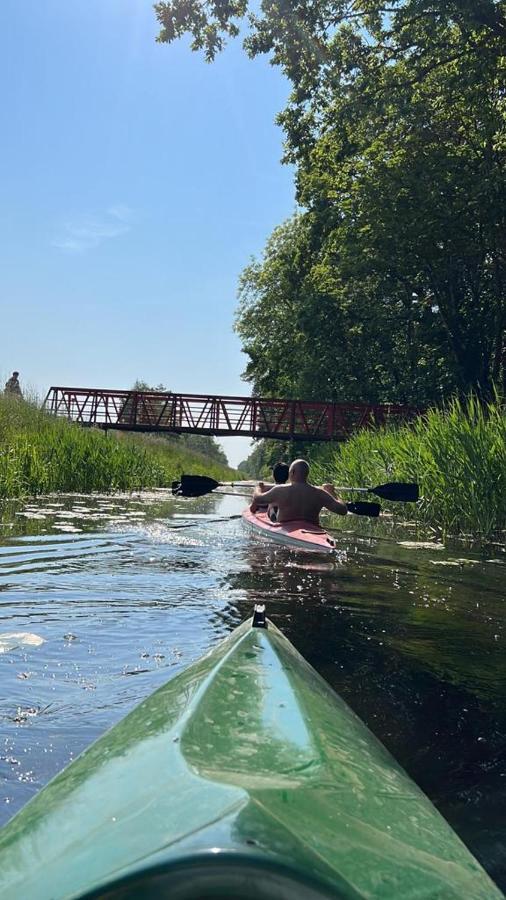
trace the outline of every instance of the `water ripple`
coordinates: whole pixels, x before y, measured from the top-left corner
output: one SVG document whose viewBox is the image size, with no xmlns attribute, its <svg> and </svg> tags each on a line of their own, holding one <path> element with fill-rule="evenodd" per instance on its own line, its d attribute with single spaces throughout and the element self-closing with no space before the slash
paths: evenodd
<svg viewBox="0 0 506 900">
<path fill-rule="evenodd" d="M 255 601 L 266 601 L 269 614 L 303 654 L 362 717 L 437 804 L 500 884 L 506 885 L 506 863 L 499 850 L 506 813 L 506 708 L 506 603 L 504 595 L 504 548 L 495 546 L 489 554 L 401 545 L 402 536 L 387 540 L 370 528 L 368 535 L 353 534 L 348 523 L 337 540 L 341 555 L 335 560 L 294 552 L 250 538 L 239 521 L 214 521 L 239 512 L 243 501 L 230 497 L 210 497 L 189 501 L 171 498 L 167 492 L 155 491 L 136 497 L 62 497 L 15 505 L 0 523 L 0 636 L 23 633 L 41 638 L 41 645 L 5 638 L 6 651 L 0 654 L 0 825 L 66 763 L 144 697 L 209 648 L 249 614 Z M 71 533 L 58 530 L 66 526 L 80 529 Z"/>
</svg>

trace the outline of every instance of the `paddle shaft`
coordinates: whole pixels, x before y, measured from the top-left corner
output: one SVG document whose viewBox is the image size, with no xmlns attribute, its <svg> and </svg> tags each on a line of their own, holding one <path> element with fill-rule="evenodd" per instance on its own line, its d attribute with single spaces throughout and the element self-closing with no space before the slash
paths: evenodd
<svg viewBox="0 0 506 900">
<path fill-rule="evenodd" d="M 366 493 L 370 492 L 370 489 L 362 487 L 355 487 L 339 486 L 334 488 L 337 491 L 357 492 Z M 257 481 L 255 482 L 241 482 L 240 485 L 242 487 L 247 487 L 251 486 L 253 490 L 259 482 Z M 234 486 L 235 482 L 227 482 L 223 483 L 220 483 L 219 487 L 225 486 L 226 487 L 230 487 Z M 273 482 L 271 486 L 276 486 Z M 239 493 L 234 495 L 239 496 Z M 241 495 L 246 497 L 246 494 Z M 221 491 L 220 491 L 220 493 L 226 493 Z M 267 482 L 270 484 L 272 482 Z"/>
<path fill-rule="evenodd" d="M 336 492 L 350 492 L 369 493 L 371 489 L 365 488 L 354 488 L 348 487 L 340 486 L 335 488 Z M 217 489 L 213 492 L 221 495 L 232 496 L 236 496 L 251 497 L 253 493 L 240 493 L 236 492 L 224 491 Z M 274 487 L 278 485 L 272 485 Z"/>
<path fill-rule="evenodd" d="M 252 496 L 252 492 L 247 493 L 239 492 L 225 491 L 217 490 L 210 493 L 217 495 L 229 496 L 236 497 L 242 497 L 249 498 L 251 501 Z"/>
<path fill-rule="evenodd" d="M 197 522 L 194 522 L 180 525 L 168 526 L 170 530 L 175 530 L 199 527 L 203 525 L 215 524 L 219 524 L 242 518 L 241 514 L 237 515 L 233 515 L 219 519 L 210 519 L 206 521 L 201 520 Z"/>
<path fill-rule="evenodd" d="M 419 486 L 415 483 L 392 482 L 368 488 L 338 487 L 337 491 L 348 492 L 370 493 L 386 500 L 401 502 L 416 502 L 419 498 Z M 207 476 L 199 475 L 186 475 L 182 474 L 180 482 L 173 482 L 172 490 L 175 495 L 190 497 L 201 497 L 221 487 L 227 487 L 230 483 L 221 483 Z M 234 492 L 235 497 L 240 495 Z M 224 494 L 229 492 L 223 491 Z"/>
</svg>

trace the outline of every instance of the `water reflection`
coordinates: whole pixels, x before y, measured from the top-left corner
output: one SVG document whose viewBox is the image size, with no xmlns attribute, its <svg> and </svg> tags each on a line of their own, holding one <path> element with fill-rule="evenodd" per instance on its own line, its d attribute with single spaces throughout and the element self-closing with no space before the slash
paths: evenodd
<svg viewBox="0 0 506 900">
<path fill-rule="evenodd" d="M 214 644 L 251 613 L 254 601 L 266 602 L 270 618 L 367 723 L 441 809 L 497 881 L 506 886 L 506 852 L 502 828 L 506 815 L 506 713 L 504 701 L 506 683 L 504 570 L 504 546 L 481 551 L 400 546 L 407 537 L 397 526 L 379 538 L 375 524 L 358 522 L 360 533 L 351 532 L 349 521 L 336 539 L 341 552 L 336 561 L 294 552 L 250 536 L 238 521 L 212 521 L 239 512 L 243 501 L 229 497 L 183 501 L 155 491 L 142 496 L 44 498 L 37 502 L 4 506 L 0 521 L 0 633 L 26 631 L 45 639 L 40 647 L 21 645 L 0 655 L 0 823 L 4 822 L 64 764 L 150 692 Z"/>
</svg>

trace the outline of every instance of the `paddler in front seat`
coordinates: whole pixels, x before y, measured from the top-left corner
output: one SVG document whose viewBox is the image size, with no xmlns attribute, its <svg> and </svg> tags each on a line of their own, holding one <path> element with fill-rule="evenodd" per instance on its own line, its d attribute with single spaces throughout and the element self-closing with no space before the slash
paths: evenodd
<svg viewBox="0 0 506 900">
<path fill-rule="evenodd" d="M 263 482 L 259 482 L 258 489 L 261 493 L 265 493 L 270 489 L 276 485 L 284 484 L 287 482 L 289 475 L 289 467 L 287 463 L 279 461 L 275 463 L 272 469 L 272 474 L 275 485 L 271 484 L 266 484 Z M 277 521 L 277 506 L 270 504 L 267 509 L 267 513 L 270 520 L 273 522 Z"/>
<path fill-rule="evenodd" d="M 297 520 L 303 520 L 312 524 L 319 525 L 319 514 L 323 507 L 336 514 L 346 515 L 347 511 L 346 503 L 334 495 L 332 486 L 316 487 L 308 483 L 309 465 L 305 460 L 299 459 L 291 463 L 289 470 L 289 484 L 276 485 L 266 491 L 262 484 L 255 490 L 250 508 L 250 512 L 255 513 L 261 506 L 272 505 L 277 506 L 277 521 L 281 523 Z"/>
</svg>

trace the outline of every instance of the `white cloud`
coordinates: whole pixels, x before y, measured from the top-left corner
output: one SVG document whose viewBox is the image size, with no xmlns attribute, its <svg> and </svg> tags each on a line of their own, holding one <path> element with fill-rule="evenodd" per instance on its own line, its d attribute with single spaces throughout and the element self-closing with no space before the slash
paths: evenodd
<svg viewBox="0 0 506 900">
<path fill-rule="evenodd" d="M 116 204 L 111 206 L 107 210 L 107 214 L 112 217 L 122 222 L 126 223 L 130 223 L 132 220 L 132 211 L 129 207 L 124 204 Z"/>
<path fill-rule="evenodd" d="M 95 216 L 88 216 L 65 222 L 60 232 L 52 242 L 53 246 L 68 252 L 79 253 L 95 248 L 103 242 L 120 236 L 130 231 L 132 220 L 132 212 L 126 205 L 118 204 L 110 207 L 102 214 Z"/>
</svg>

